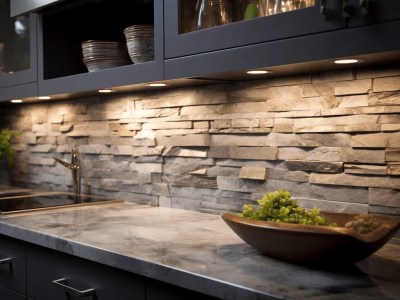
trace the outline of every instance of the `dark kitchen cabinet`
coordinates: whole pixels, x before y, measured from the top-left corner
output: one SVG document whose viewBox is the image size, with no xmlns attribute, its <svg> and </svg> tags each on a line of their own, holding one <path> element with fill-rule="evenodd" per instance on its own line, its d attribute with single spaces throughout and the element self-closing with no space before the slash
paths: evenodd
<svg viewBox="0 0 400 300">
<path fill-rule="evenodd" d="M 0 291 L 0 295 L 3 294 L 8 293 L 12 294 L 12 291 L 22 294 L 26 294 L 26 250 L 25 243 L 2 235 L 0 235 L 0 286 L 5 287 Z M 7 299 L 9 298 L 4 298 L 0 297 L 0 299 Z"/>
<path fill-rule="evenodd" d="M 336 58 L 365 55 L 373 55 L 371 61 L 382 62 L 389 59 L 394 52 L 399 57 L 400 42 L 397 37 L 400 17 L 399 1 L 376 1 L 370 0 L 367 13 L 360 6 L 359 0 L 328 1 L 324 0 L 315 0 L 311 6 L 290 11 L 230 23 L 199 30 L 195 30 L 189 25 L 196 9 L 195 4 L 188 8 L 186 0 L 165 1 L 165 75 L 167 79 L 186 77 L 197 78 L 231 79 L 233 74 L 251 69 L 267 68 L 279 67 L 288 74 L 292 74 L 299 70 L 303 72 L 337 69 L 331 61 Z M 387 52 L 386 58 L 375 56 Z"/>
<path fill-rule="evenodd" d="M 26 298 L 25 296 L 15 292 L 15 291 L 7 289 L 7 288 L 0 286 L 0 299 L 9 300 L 25 300 Z"/>
<path fill-rule="evenodd" d="M 345 27 L 345 21 L 341 16 L 341 8 L 340 1 L 327 1 L 327 9 L 330 11 L 325 15 L 320 13 L 321 5 L 321 0 L 309 1 L 309 7 L 258 17 L 248 20 L 238 20 L 234 18 L 235 14 L 239 8 L 232 6 L 230 16 L 231 22 L 227 24 L 196 30 L 198 17 L 196 15 L 196 0 L 174 0 L 170 1 L 164 1 L 165 19 L 165 57 L 168 59 L 226 49 L 260 43 L 273 41 L 303 35 L 334 30 Z M 236 0 L 229 3 L 238 3 L 241 1 Z"/>
<path fill-rule="evenodd" d="M 37 16 L 34 14 L 29 14 L 18 16 L 13 18 L 9 16 L 10 6 L 10 0 L 0 0 L 0 101 L 10 100 L 10 98 L 20 98 L 37 95 L 37 41 L 36 37 L 37 29 Z"/>
<path fill-rule="evenodd" d="M 29 245 L 27 259 L 27 273 L 28 271 L 27 292 L 28 296 L 38 300 L 63 300 L 79 299 L 82 297 L 89 297 L 89 299 L 105 300 L 114 299 L 124 300 L 125 299 L 145 300 L 145 278 L 134 274 L 106 266 L 56 251 L 32 245 Z"/>
<path fill-rule="evenodd" d="M 39 94 L 46 95 L 86 92 L 101 89 L 147 83 L 163 79 L 163 0 L 145 0 L 127 1 L 121 0 L 107 0 L 99 1 L 93 0 L 91 1 L 62 1 L 39 11 L 39 23 L 38 43 L 39 53 Z M 124 35 L 124 29 L 132 25 L 140 25 L 144 24 L 154 25 L 154 60 L 104 69 L 89 73 L 83 61 L 82 48 L 82 43 L 89 40 L 104 41 L 120 41 L 126 45 L 126 39 Z"/>
</svg>

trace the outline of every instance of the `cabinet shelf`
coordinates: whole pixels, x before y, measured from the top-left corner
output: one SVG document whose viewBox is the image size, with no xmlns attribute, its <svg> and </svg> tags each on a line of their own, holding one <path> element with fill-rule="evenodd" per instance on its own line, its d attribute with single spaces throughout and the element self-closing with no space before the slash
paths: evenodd
<svg viewBox="0 0 400 300">
<path fill-rule="evenodd" d="M 77 1 L 66 4 L 62 2 L 43 10 L 40 15 L 39 24 L 39 93 L 49 95 L 53 94 L 74 93 L 108 87 L 112 87 L 161 80 L 163 76 L 163 26 L 162 1 L 141 1 L 104 0 L 100 1 Z M 126 27 L 139 24 L 149 24 L 154 25 L 154 60 L 143 63 L 133 64 L 91 72 L 90 73 L 83 62 L 82 47 L 81 43 L 88 40 L 117 41 L 126 44 L 126 39 L 123 31 Z"/>
</svg>

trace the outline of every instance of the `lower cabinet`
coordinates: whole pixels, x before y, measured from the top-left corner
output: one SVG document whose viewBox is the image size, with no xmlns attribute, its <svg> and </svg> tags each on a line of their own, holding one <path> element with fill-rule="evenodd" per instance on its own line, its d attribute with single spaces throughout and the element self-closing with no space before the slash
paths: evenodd
<svg viewBox="0 0 400 300">
<path fill-rule="evenodd" d="M 0 299 L 5 300 L 25 300 L 27 299 L 26 296 L 25 296 L 7 288 L 0 286 Z"/>
<path fill-rule="evenodd" d="M 4 295 L 1 293 L 7 293 L 10 291 L 14 291 L 20 294 L 26 295 L 26 243 L 15 239 L 0 235 L 0 286 L 2 286 L 4 291 L 0 292 L 0 295 Z M 0 299 L 9 299 L 4 297 L 0 297 Z"/>
<path fill-rule="evenodd" d="M 27 252 L 27 288 L 28 296 L 38 300 L 64 300 L 79 299 L 86 296 L 88 299 L 105 300 L 109 299 L 130 300 L 145 300 L 145 278 L 140 276 L 124 271 L 55 251 L 41 247 L 30 245 Z"/>
<path fill-rule="evenodd" d="M 0 300 L 73 300 L 82 298 L 100 300 L 187 300 L 212 300 L 216 298 L 142 276 L 57 251 L 8 237 L 0 235 Z"/>
</svg>

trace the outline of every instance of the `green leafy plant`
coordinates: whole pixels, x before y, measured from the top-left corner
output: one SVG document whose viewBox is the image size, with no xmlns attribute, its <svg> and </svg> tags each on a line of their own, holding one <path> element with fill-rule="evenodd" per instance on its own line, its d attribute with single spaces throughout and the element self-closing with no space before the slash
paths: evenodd
<svg viewBox="0 0 400 300">
<path fill-rule="evenodd" d="M 5 129 L 0 131 L 0 157 L 5 157 L 5 158 L 9 167 L 10 166 L 12 165 L 14 161 L 14 151 L 11 144 L 12 140 L 16 137 L 22 134 L 22 132 L 21 131 Z"/>
<path fill-rule="evenodd" d="M 244 204 L 242 212 L 238 214 L 239 216 L 250 219 L 269 221 L 298 224 L 311 225 L 318 225 L 335 226 L 337 225 L 320 216 L 320 210 L 316 208 L 309 209 L 305 209 L 299 206 L 294 199 L 291 198 L 291 193 L 283 189 L 278 191 L 268 193 L 262 198 L 258 200 L 258 208 L 256 208 L 250 204 Z"/>
</svg>

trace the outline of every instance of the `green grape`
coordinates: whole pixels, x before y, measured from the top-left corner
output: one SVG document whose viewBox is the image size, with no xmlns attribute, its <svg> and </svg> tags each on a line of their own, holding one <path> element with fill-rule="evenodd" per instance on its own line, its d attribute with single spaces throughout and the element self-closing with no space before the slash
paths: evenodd
<svg viewBox="0 0 400 300">
<path fill-rule="evenodd" d="M 241 213 L 238 214 L 239 216 L 250 219 L 269 221 L 299 224 L 314 225 L 335 226 L 337 224 L 331 223 L 320 215 L 319 209 L 315 207 L 307 210 L 299 206 L 296 201 L 291 198 L 291 193 L 282 189 L 274 192 L 269 192 L 256 202 L 259 204 L 257 210 L 252 204 L 245 204 Z"/>
</svg>

